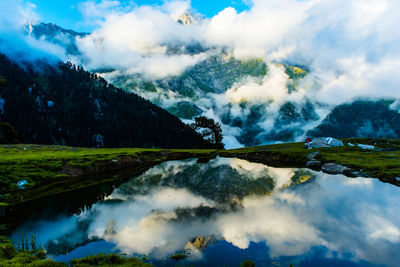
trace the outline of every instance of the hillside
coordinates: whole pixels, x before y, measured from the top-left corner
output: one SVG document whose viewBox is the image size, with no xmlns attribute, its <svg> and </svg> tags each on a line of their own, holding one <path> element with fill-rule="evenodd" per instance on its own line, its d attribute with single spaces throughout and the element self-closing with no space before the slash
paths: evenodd
<svg viewBox="0 0 400 267">
<path fill-rule="evenodd" d="M 102 78 L 70 63 L 60 63 L 56 66 L 50 65 L 43 61 L 21 66 L 14 63 L 4 55 L 0 55 L 0 121 L 10 123 L 18 133 L 19 141 L 25 143 L 95 147 L 143 147 L 184 148 L 205 148 L 209 146 L 199 135 L 171 114 L 139 96 L 119 89 L 109 84 Z"/>
<path fill-rule="evenodd" d="M 333 110 L 323 121 L 320 125 L 308 133 L 311 136 L 330 136 L 338 138 L 352 138 L 356 137 L 377 138 L 393 138 L 395 139 L 400 137 L 400 113 L 390 108 L 394 101 L 390 100 L 373 101 L 369 100 L 359 100 L 352 103 L 337 106 Z"/>
</svg>

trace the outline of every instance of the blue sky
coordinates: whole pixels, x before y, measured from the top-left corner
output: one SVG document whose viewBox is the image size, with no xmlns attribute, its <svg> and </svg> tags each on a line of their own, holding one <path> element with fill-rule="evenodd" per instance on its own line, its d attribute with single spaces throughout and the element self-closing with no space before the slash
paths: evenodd
<svg viewBox="0 0 400 267">
<path fill-rule="evenodd" d="M 83 25 L 83 18 L 78 9 L 79 3 L 86 2 L 82 0 L 64 0 L 60 1 L 48 0 L 30 0 L 29 2 L 36 4 L 36 14 L 37 12 L 43 22 L 53 22 L 58 25 L 69 29 L 73 29 L 77 31 L 89 31 L 93 28 L 91 26 Z M 248 7 L 243 0 L 192 0 L 191 3 L 193 9 L 207 17 L 211 17 L 227 7 L 234 7 L 237 11 L 242 11 L 248 8 Z M 121 3 L 126 4 L 133 3 L 137 5 L 160 5 L 165 1 L 161 0 L 120 0 Z M 100 0 L 96 1 L 100 3 Z"/>
</svg>

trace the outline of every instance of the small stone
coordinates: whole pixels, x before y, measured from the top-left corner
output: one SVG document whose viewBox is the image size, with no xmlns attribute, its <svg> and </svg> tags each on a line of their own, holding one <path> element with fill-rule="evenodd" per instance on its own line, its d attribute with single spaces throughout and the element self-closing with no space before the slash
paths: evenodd
<svg viewBox="0 0 400 267">
<path fill-rule="evenodd" d="M 375 147 L 371 145 L 357 144 L 358 147 L 364 150 L 374 150 L 375 148 Z"/>
<path fill-rule="evenodd" d="M 395 181 L 398 182 L 400 182 L 400 177 L 395 177 Z"/>
<path fill-rule="evenodd" d="M 28 182 L 27 180 L 19 180 L 17 184 L 20 189 L 26 189 L 26 184 L 27 186 Z"/>
</svg>

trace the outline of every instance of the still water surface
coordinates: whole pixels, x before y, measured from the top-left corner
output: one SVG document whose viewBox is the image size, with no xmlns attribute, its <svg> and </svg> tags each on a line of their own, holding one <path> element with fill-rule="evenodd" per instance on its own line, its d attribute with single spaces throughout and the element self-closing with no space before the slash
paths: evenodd
<svg viewBox="0 0 400 267">
<path fill-rule="evenodd" d="M 334 176 L 302 169 L 274 168 L 238 159 L 217 158 L 201 165 L 194 160 L 168 162 L 152 168 L 143 174 L 127 181 L 101 200 L 78 214 L 70 215 L 62 211 L 32 218 L 23 223 L 13 234 L 14 240 L 18 240 L 22 231 L 27 236 L 35 235 L 38 241 L 56 260 L 68 262 L 72 259 L 102 252 L 122 252 L 131 255 L 146 255 L 149 262 L 159 265 L 176 265 L 167 258 L 172 254 L 185 251 L 191 257 L 180 263 L 198 266 L 238 266 L 245 258 L 256 262 L 256 266 L 288 266 L 290 262 L 298 266 L 400 266 L 400 192 L 398 187 L 375 180 L 362 178 L 352 179 L 339 175 Z"/>
</svg>

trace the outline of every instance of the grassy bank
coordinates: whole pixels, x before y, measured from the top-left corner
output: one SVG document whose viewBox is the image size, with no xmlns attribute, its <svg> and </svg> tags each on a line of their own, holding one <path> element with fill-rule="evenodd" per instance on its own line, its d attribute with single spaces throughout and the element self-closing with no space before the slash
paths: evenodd
<svg viewBox="0 0 400 267">
<path fill-rule="evenodd" d="M 167 160 L 184 159 L 190 157 L 208 157 L 215 150 L 169 150 L 130 148 L 114 149 L 96 149 L 55 146 L 27 145 L 1 145 L 0 150 L 0 207 L 11 204 L 15 204 L 44 196 L 86 187 L 99 183 L 119 179 L 124 172 L 132 173 Z M 23 191 L 18 187 L 17 182 L 25 179 L 28 183 Z"/>
<path fill-rule="evenodd" d="M 29 244 L 28 239 L 22 241 L 22 246 L 21 242 L 16 246 L 8 239 L 0 235 L 0 266 L 29 267 L 68 267 L 66 266 L 74 267 L 97 266 L 110 266 L 129 267 L 127 266 L 136 267 L 152 267 L 153 265 L 146 263 L 135 257 L 127 257 L 117 254 L 101 254 L 73 260 L 68 264 L 57 262 L 47 259 L 46 252 L 42 249 L 37 249 L 34 239 Z"/>
<path fill-rule="evenodd" d="M 310 159 L 306 157 L 311 153 L 318 152 L 315 160 L 321 161 L 321 163 L 333 163 L 343 165 L 356 171 L 360 171 L 371 177 L 380 179 L 384 181 L 396 183 L 395 177 L 400 177 L 400 140 L 378 139 L 343 139 L 345 147 L 327 148 L 322 148 L 309 150 L 305 148 L 303 143 L 287 143 L 238 149 L 221 152 L 220 154 L 226 156 L 233 156 L 278 166 L 287 167 L 304 167 Z M 376 150 L 364 150 L 355 145 L 360 144 L 373 145 Z M 349 142 L 356 146 L 348 146 Z"/>
<path fill-rule="evenodd" d="M 30 244 L 23 242 L 23 249 L 20 242 L 16 247 L 8 238 L 0 235 L 0 266 L 9 267 L 7 266 L 26 267 L 87 267 L 91 266 L 110 267 L 155 267 L 155 265 L 147 263 L 145 258 L 141 259 L 134 257 L 128 257 L 121 254 L 108 254 L 102 253 L 97 255 L 87 256 L 83 258 L 71 260 L 69 263 L 57 262 L 47 258 L 46 252 L 42 249 L 37 249 L 34 240 Z M 179 264 L 180 261 L 185 259 L 189 256 L 185 254 L 176 254 L 169 257 L 169 259 L 175 262 L 175 266 L 180 266 L 185 267 L 186 265 Z M 254 262 L 249 260 L 244 260 L 240 265 L 240 267 L 254 267 L 256 266 Z M 291 263 L 288 267 L 294 267 Z M 26 242 L 30 241 L 27 238 Z"/>
<path fill-rule="evenodd" d="M 0 208 L 45 196 L 78 189 L 104 182 L 120 179 L 124 174 L 131 175 L 136 172 L 168 160 L 179 160 L 189 158 L 211 158 L 217 155 L 227 157 L 236 157 L 255 162 L 259 162 L 278 167 L 305 167 L 310 153 L 318 151 L 317 159 L 323 163 L 334 163 L 344 165 L 357 171 L 361 171 L 372 177 L 387 181 L 394 181 L 396 177 L 400 177 L 400 141 L 383 139 L 346 139 L 344 143 L 365 144 L 375 145 L 376 149 L 372 151 L 348 146 L 337 148 L 305 149 L 303 143 L 289 143 L 229 150 L 170 150 L 133 148 L 111 149 L 96 149 L 55 146 L 25 145 L 0 145 Z M 21 190 L 16 183 L 22 180 L 27 180 L 26 189 Z"/>
</svg>

